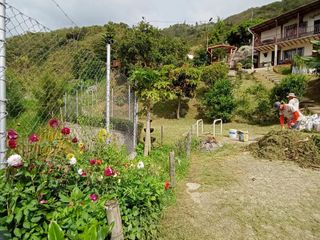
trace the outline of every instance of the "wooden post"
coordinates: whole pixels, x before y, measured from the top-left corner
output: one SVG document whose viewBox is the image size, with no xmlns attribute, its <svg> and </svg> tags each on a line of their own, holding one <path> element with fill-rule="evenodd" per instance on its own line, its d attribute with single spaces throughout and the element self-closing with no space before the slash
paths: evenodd
<svg viewBox="0 0 320 240">
<path fill-rule="evenodd" d="M 160 138 L 160 144 L 163 145 L 163 139 L 164 129 L 163 125 L 161 125 Z"/>
<path fill-rule="evenodd" d="M 187 142 L 186 151 L 187 159 L 190 159 L 191 155 L 191 150 L 192 136 L 191 131 L 189 131 L 187 137 Z"/>
<path fill-rule="evenodd" d="M 107 214 L 108 225 L 114 223 L 111 234 L 111 240 L 124 240 L 124 237 L 122 227 L 122 223 L 121 219 L 120 210 L 117 200 L 109 200 L 111 201 L 107 201 L 105 207 Z"/>
<path fill-rule="evenodd" d="M 175 173 L 175 164 L 174 153 L 175 152 L 171 151 L 169 157 L 169 167 L 170 181 L 170 185 L 173 189 L 174 188 L 176 184 Z"/>
</svg>

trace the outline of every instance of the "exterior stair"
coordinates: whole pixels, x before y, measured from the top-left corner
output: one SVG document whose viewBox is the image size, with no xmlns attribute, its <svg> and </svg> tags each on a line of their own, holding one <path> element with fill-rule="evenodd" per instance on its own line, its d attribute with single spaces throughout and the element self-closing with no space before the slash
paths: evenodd
<svg viewBox="0 0 320 240">
<path fill-rule="evenodd" d="M 276 73 L 271 69 L 273 68 L 263 68 L 259 69 L 256 69 L 256 74 L 261 76 L 267 80 L 272 82 L 276 84 L 280 83 L 281 79 L 282 79 L 282 75 Z"/>
</svg>

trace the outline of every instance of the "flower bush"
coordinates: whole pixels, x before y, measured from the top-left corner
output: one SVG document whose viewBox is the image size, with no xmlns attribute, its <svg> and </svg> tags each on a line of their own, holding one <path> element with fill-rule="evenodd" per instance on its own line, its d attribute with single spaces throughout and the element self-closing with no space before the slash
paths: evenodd
<svg viewBox="0 0 320 240">
<path fill-rule="evenodd" d="M 8 145 L 14 146 L 9 141 L 14 141 L 16 145 L 8 150 L 7 168 L 0 170 L 0 236 L 2 234 L 10 239 L 46 239 L 49 233 L 49 224 L 52 228 L 61 229 L 65 239 L 88 239 L 83 237 L 92 235 L 92 231 L 97 231 L 102 239 L 106 239 L 113 225 L 108 225 L 104 206 L 107 200 L 115 199 L 119 201 L 126 239 L 153 239 L 157 232 L 157 222 L 166 201 L 170 196 L 169 185 L 165 183 L 167 176 L 167 154 L 160 162 L 159 158 L 153 165 L 152 156 L 145 158 L 140 155 L 135 160 L 129 161 L 126 152 L 111 144 L 107 145 L 101 138 L 110 138 L 109 134 L 101 131 L 94 147 L 88 149 L 84 142 L 72 135 L 72 129 L 61 125 L 57 119 L 51 119 L 47 127 L 40 128 L 38 132 L 31 134 L 26 141 L 21 140 L 18 145 L 19 133 L 13 130 L 7 131 Z"/>
</svg>

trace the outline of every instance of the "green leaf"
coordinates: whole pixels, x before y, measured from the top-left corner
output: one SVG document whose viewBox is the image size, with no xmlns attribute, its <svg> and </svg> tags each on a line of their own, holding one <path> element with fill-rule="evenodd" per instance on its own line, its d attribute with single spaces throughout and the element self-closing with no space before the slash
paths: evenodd
<svg viewBox="0 0 320 240">
<path fill-rule="evenodd" d="M 64 235 L 63 231 L 59 225 L 55 221 L 51 221 L 49 225 L 48 236 L 48 240 L 64 240 Z"/>
<path fill-rule="evenodd" d="M 67 203 L 71 201 L 68 197 L 60 193 L 59 192 L 59 197 L 61 202 Z"/>
<path fill-rule="evenodd" d="M 6 223 L 10 224 L 12 221 L 14 217 L 13 213 L 12 215 L 9 215 L 6 220 Z"/>
<path fill-rule="evenodd" d="M 17 223 L 19 223 L 20 222 L 23 215 L 22 213 L 22 209 L 18 209 L 20 210 L 17 210 L 17 213 L 15 217 Z"/>
<path fill-rule="evenodd" d="M 26 229 L 30 229 L 30 227 L 31 227 L 29 222 L 25 221 L 23 223 L 23 227 Z"/>
<path fill-rule="evenodd" d="M 71 194 L 71 198 L 72 200 L 76 200 L 76 201 L 82 198 L 83 197 L 83 193 L 81 191 L 78 187 L 75 187 L 72 192 Z"/>
<path fill-rule="evenodd" d="M 33 223 L 36 223 L 40 221 L 42 217 L 40 216 L 36 217 L 31 218 L 31 222 Z"/>
<path fill-rule="evenodd" d="M 14 235 L 18 237 L 19 239 L 21 236 L 21 230 L 19 228 L 15 228 L 14 231 Z"/>
</svg>

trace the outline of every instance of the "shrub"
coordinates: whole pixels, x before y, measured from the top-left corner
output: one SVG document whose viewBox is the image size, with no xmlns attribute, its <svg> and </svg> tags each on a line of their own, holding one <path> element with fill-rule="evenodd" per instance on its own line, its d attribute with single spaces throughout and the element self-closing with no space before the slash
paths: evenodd
<svg viewBox="0 0 320 240">
<path fill-rule="evenodd" d="M 24 95 L 23 94 L 22 85 L 18 80 L 13 74 L 8 73 L 7 76 L 6 86 L 7 88 L 7 97 L 8 101 L 6 106 L 7 108 L 9 118 L 10 117 L 16 117 L 21 114 L 25 111 L 25 108 L 23 104 Z"/>
<path fill-rule="evenodd" d="M 287 101 L 287 97 L 286 96 L 291 92 L 295 93 L 295 95 L 299 98 L 300 98 L 305 94 L 307 87 L 307 80 L 305 76 L 303 75 L 289 75 L 287 76 L 281 80 L 280 84 L 276 85 L 272 90 L 271 95 L 271 101 L 273 102 L 278 101 L 282 101 L 286 102 Z"/>
<path fill-rule="evenodd" d="M 205 116 L 210 119 L 216 119 L 220 118 L 226 121 L 230 121 L 231 117 L 233 116 L 233 112 L 236 106 L 236 102 L 233 93 L 233 86 L 230 80 L 225 79 L 221 79 L 216 81 L 212 87 L 204 94 L 203 103 Z"/>
<path fill-rule="evenodd" d="M 10 140 L 15 142 L 9 151 L 8 168 L 0 170 L 0 232 L 10 239 L 47 239 L 49 227 L 57 229 L 67 239 L 89 239 L 84 237 L 95 231 L 103 232 L 107 235 L 111 225 L 108 225 L 104 207 L 107 200 L 118 199 L 120 206 L 126 239 L 154 239 L 157 232 L 157 224 L 167 196 L 164 185 L 167 174 L 167 163 L 166 159 L 167 153 L 158 152 L 159 158 L 152 156 L 145 158 L 139 155 L 136 160 L 128 161 L 125 152 L 112 145 L 105 145 L 107 136 L 99 134 L 94 146 L 88 150 L 84 142 L 75 142 L 71 130 L 59 125 L 58 120 L 50 120 L 49 123 L 52 127 L 40 129 L 41 135 L 33 135 L 29 137 L 29 142 L 22 138 L 14 131 L 8 132 L 8 145 Z M 137 168 L 137 160 L 145 161 L 145 169 Z"/>
<path fill-rule="evenodd" d="M 283 65 L 278 65 L 273 67 L 274 72 L 284 75 L 288 75 L 292 73 L 291 66 L 291 64 L 285 64 Z"/>
<path fill-rule="evenodd" d="M 237 103 L 237 114 L 248 121 L 253 123 L 264 124 L 272 123 L 275 119 L 275 112 L 272 107 L 273 106 L 270 100 L 270 93 L 262 84 L 258 84 L 251 87 L 245 90 L 241 96 Z"/>
<path fill-rule="evenodd" d="M 228 74 L 229 68 L 225 63 L 221 62 L 215 62 L 217 63 L 212 63 L 212 64 L 203 68 L 203 71 L 201 76 L 201 80 L 207 84 L 208 86 L 212 86 L 217 80 L 222 79 L 226 79 Z"/>
<path fill-rule="evenodd" d="M 55 76 L 48 73 L 41 77 L 40 82 L 40 86 L 36 90 L 34 93 L 35 96 L 38 101 L 38 113 L 39 117 L 43 120 L 47 120 L 48 119 L 54 114 L 58 114 L 63 102 L 64 88 L 65 84 L 63 80 L 59 79 Z"/>
</svg>

